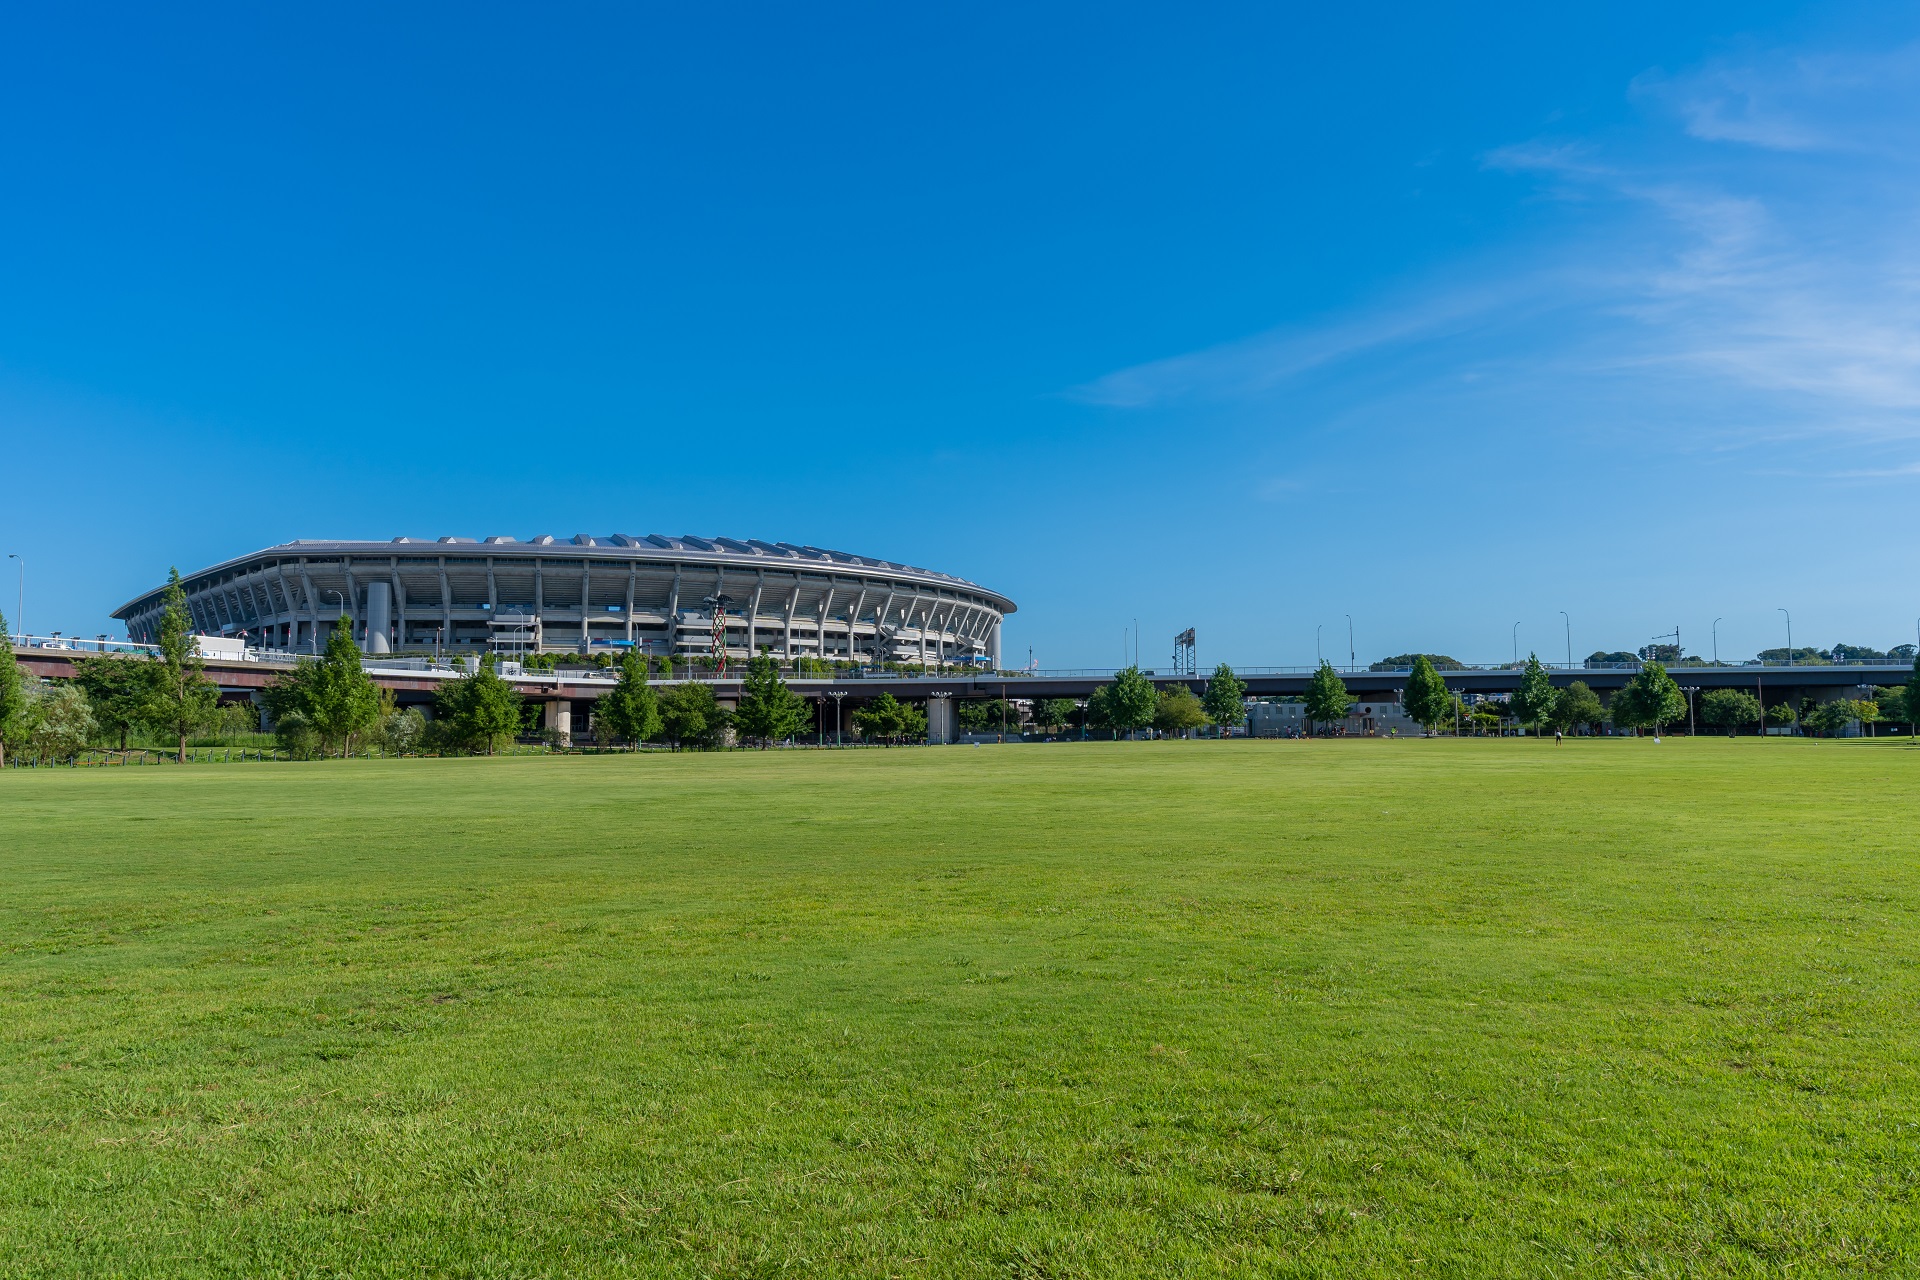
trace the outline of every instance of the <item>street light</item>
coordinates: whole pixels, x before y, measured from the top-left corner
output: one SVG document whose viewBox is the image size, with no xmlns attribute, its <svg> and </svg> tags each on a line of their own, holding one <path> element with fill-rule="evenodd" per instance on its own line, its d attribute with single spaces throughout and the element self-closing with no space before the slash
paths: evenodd
<svg viewBox="0 0 1920 1280">
<path fill-rule="evenodd" d="M 836 747 L 844 746 L 843 739 L 841 712 L 842 705 L 841 701 L 845 695 L 845 691 L 829 691 L 836 704 Z"/>
<path fill-rule="evenodd" d="M 1567 665 L 1570 670 L 1572 666 L 1571 657 L 1570 626 L 1570 619 L 1566 611 L 1562 610 L 1561 612 L 1566 631 L 1566 641 Z"/>
<path fill-rule="evenodd" d="M 1513 661 L 1517 667 L 1517 629 L 1520 624 L 1517 620 L 1513 625 Z"/>
<path fill-rule="evenodd" d="M 1357 665 L 1357 661 L 1354 650 L 1353 627 L 1351 613 L 1345 615 L 1349 625 L 1350 655 L 1349 670 L 1352 670 Z"/>
<path fill-rule="evenodd" d="M 1680 686 L 1687 695 L 1689 718 L 1689 737 L 1695 736 L 1694 707 L 1693 695 L 1699 691 L 1700 686 Z"/>
<path fill-rule="evenodd" d="M 1794 665 L 1794 652 L 1791 639 L 1791 619 L 1790 612 L 1783 607 L 1777 607 L 1777 611 L 1782 612 L 1786 617 L 1787 643 L 1788 666 Z"/>
<path fill-rule="evenodd" d="M 24 558 L 16 553 L 9 553 L 7 557 L 19 561 L 19 587 L 15 621 L 16 630 L 20 643 L 24 644 L 25 635 L 24 622 Z"/>
<path fill-rule="evenodd" d="M 1712 640 L 1714 665 L 1718 667 L 1717 648 L 1717 623 L 1723 618 L 1716 618 L 1713 623 L 1712 634 Z"/>
<path fill-rule="evenodd" d="M 1323 624 L 1316 624 L 1316 653 L 1317 663 L 1324 664 L 1324 659 L 1321 644 L 1321 635 L 1323 628 Z"/>
</svg>

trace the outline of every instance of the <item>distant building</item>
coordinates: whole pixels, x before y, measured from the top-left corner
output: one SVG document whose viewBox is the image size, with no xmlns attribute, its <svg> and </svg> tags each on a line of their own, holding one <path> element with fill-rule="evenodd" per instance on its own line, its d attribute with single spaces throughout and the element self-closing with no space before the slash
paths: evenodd
<svg viewBox="0 0 1920 1280">
<path fill-rule="evenodd" d="M 354 617 L 358 641 L 370 654 L 431 647 L 490 648 L 502 637 L 516 650 L 586 650 L 596 646 L 638 647 L 650 653 L 689 656 L 714 650 L 715 599 L 723 596 L 724 648 L 736 660 L 768 648 L 776 655 L 874 662 L 999 664 L 1002 619 L 1017 608 L 1011 600 L 958 577 L 888 561 L 807 546 L 725 538 L 579 535 L 572 538 L 396 538 L 389 542 L 295 541 L 238 557 L 182 578 L 194 627 L 210 636 L 247 638 L 256 647 L 295 651 L 319 648 L 342 612 Z M 162 588 L 155 588 L 114 611 L 135 641 L 153 641 L 163 606 Z"/>
<path fill-rule="evenodd" d="M 1421 727 L 1405 715 L 1399 705 L 1393 701 L 1365 700 L 1353 705 L 1344 721 L 1334 725 L 1335 730 L 1352 736 L 1421 733 Z M 1256 701 L 1248 704 L 1247 732 L 1253 737 L 1286 737 L 1303 735 L 1307 732 L 1306 709 L 1303 701 L 1278 702 Z M 1315 732 L 1326 732 L 1327 725 L 1315 724 Z"/>
</svg>

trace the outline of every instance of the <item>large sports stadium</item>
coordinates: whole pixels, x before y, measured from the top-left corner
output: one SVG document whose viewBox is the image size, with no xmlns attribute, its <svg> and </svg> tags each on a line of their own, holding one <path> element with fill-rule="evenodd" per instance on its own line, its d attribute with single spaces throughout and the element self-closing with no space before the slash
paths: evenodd
<svg viewBox="0 0 1920 1280">
<path fill-rule="evenodd" d="M 502 537 L 289 542 L 188 574 L 181 580 L 195 628 L 211 636 L 241 637 L 259 648 L 296 651 L 322 646 L 337 617 L 352 615 L 362 647 L 372 654 L 433 647 L 574 650 L 630 645 L 654 654 L 691 655 L 713 652 L 717 613 L 727 653 L 737 658 L 759 652 L 865 662 L 999 664 L 1001 620 L 1016 607 L 1005 597 L 958 577 L 884 560 L 800 545 L 720 538 L 580 534 L 570 539 Z M 134 641 L 152 642 L 165 601 L 158 586 L 114 611 Z"/>
</svg>

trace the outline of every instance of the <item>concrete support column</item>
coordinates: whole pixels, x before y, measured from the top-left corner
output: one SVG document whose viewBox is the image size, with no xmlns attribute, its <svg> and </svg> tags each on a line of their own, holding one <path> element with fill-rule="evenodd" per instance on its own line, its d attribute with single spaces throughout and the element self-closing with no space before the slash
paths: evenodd
<svg viewBox="0 0 1920 1280">
<path fill-rule="evenodd" d="M 563 699 L 556 699 L 545 704 L 543 714 L 543 727 L 558 733 L 563 744 L 571 746 L 571 704 Z"/>
<path fill-rule="evenodd" d="M 388 582 L 375 580 L 367 583 L 366 636 L 367 640 L 366 653 L 375 655 L 388 654 L 393 651 L 389 641 L 389 629 L 391 621 L 391 590 Z"/>
<path fill-rule="evenodd" d="M 988 648 L 988 654 L 991 665 L 996 670 L 1001 669 L 1001 637 L 1002 625 L 1000 620 L 996 619 L 993 623 L 989 633 Z"/>
<path fill-rule="evenodd" d="M 954 700 L 950 697 L 933 697 L 928 699 L 926 706 L 928 729 L 928 742 L 932 744 L 953 743 L 957 738 Z"/>
</svg>

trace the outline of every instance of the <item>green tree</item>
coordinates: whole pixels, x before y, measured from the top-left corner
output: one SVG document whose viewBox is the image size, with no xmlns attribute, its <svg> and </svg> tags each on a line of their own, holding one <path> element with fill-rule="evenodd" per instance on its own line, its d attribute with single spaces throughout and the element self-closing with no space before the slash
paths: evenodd
<svg viewBox="0 0 1920 1280">
<path fill-rule="evenodd" d="M 1056 730 L 1068 724 L 1078 707 L 1077 701 L 1070 698 L 1037 699 L 1033 705 L 1033 724 L 1048 731 Z"/>
<path fill-rule="evenodd" d="M 1305 697 L 1305 713 L 1309 723 L 1309 732 L 1314 721 L 1329 726 L 1336 722 L 1344 721 L 1350 708 L 1356 700 L 1348 691 L 1344 683 L 1330 663 L 1323 661 L 1309 682 Z"/>
<path fill-rule="evenodd" d="M 1700 715 L 1703 723 L 1727 729 L 1731 738 L 1739 727 L 1760 722 L 1762 706 L 1754 696 L 1736 689 L 1716 689 L 1705 693 L 1700 699 Z"/>
<path fill-rule="evenodd" d="M 1455 718 L 1454 699 L 1427 654 L 1412 655 L 1412 666 L 1403 697 L 1403 706 L 1407 714 L 1430 734 L 1440 725 L 1453 723 Z"/>
<path fill-rule="evenodd" d="M 35 753 L 54 759 L 69 758 L 84 750 L 98 729 L 85 692 L 70 681 L 38 690 L 31 716 L 30 746 Z"/>
<path fill-rule="evenodd" d="M 496 674 L 493 654 L 485 654 L 476 671 L 443 685 L 436 696 L 436 723 L 446 742 L 455 749 L 492 754 L 511 742 L 521 725 L 521 696 Z"/>
<path fill-rule="evenodd" d="M 855 731 L 869 740 L 893 741 L 904 732 L 903 712 L 908 709 L 896 700 L 891 693 L 884 693 L 853 712 L 851 722 Z"/>
<path fill-rule="evenodd" d="M 158 654 L 152 661 L 152 684 L 144 718 L 156 734 L 176 739 L 178 762 L 185 764 L 187 737 L 213 717 L 218 697 L 218 688 L 205 678 L 180 576 L 174 567 L 163 595 L 163 610 L 158 629 Z"/>
<path fill-rule="evenodd" d="M 1530 653 L 1522 675 L 1519 689 L 1511 696 L 1510 705 L 1513 714 L 1521 723 L 1535 727 L 1536 732 L 1551 719 L 1558 702 L 1558 694 L 1552 685 L 1548 673 L 1535 654 Z"/>
<path fill-rule="evenodd" d="M 615 689 L 601 699 L 595 710 L 596 722 L 605 724 L 616 738 L 635 744 L 652 740 L 660 735 L 663 723 L 658 699 L 648 680 L 648 660 L 644 655 L 628 649 L 620 658 L 620 677 Z"/>
<path fill-rule="evenodd" d="M 5 764 L 7 744 L 18 731 L 26 709 L 26 699 L 24 681 L 17 663 L 6 625 L 4 614 L 0 614 L 0 768 Z"/>
<path fill-rule="evenodd" d="M 319 739 L 323 749 L 351 753 L 354 738 L 378 728 L 383 715 L 381 693 L 364 672 L 361 652 L 352 637 L 352 620 L 344 616 L 337 621 L 328 638 L 326 649 L 319 659 L 299 658 L 293 671 L 279 675 L 262 694 L 264 704 L 275 721 L 298 715 Z"/>
<path fill-rule="evenodd" d="M 99 654 L 77 660 L 76 682 L 88 698 L 93 717 L 101 730 L 117 741 L 120 750 L 125 751 L 130 733 L 145 721 L 147 709 L 154 694 L 155 665 L 140 660 L 117 655 Z"/>
<path fill-rule="evenodd" d="M 812 711 L 807 701 L 788 687 L 780 677 L 779 666 L 772 657 L 761 655 L 750 659 L 743 681 L 742 694 L 734 720 L 737 731 L 745 738 L 767 745 L 793 737 L 805 730 L 812 720 Z"/>
<path fill-rule="evenodd" d="M 1174 684 L 1158 692 L 1152 726 L 1161 733 L 1177 735 L 1199 728 L 1209 723 L 1209 717 L 1201 700 L 1186 684 Z"/>
<path fill-rule="evenodd" d="M 1685 696 L 1662 665 L 1649 660 L 1612 699 L 1609 710 L 1614 723 L 1638 729 L 1652 728 L 1657 735 L 1662 726 L 1684 718 L 1688 712 Z"/>
<path fill-rule="evenodd" d="M 689 681 L 666 690 L 659 699 L 663 736 L 678 748 L 713 750 L 724 746 L 733 714 L 719 704 L 710 685 L 696 681 Z"/>
<path fill-rule="evenodd" d="M 1202 702 L 1206 714 L 1211 723 L 1225 728 L 1242 724 L 1246 717 L 1245 703 L 1247 686 L 1227 663 L 1220 663 L 1208 681 Z"/>
<path fill-rule="evenodd" d="M 1574 681 L 1558 692 L 1551 721 L 1553 726 L 1560 729 L 1569 729 L 1578 725 L 1595 726 L 1605 718 L 1605 710 L 1599 697 L 1585 681 Z"/>
<path fill-rule="evenodd" d="M 1134 665 L 1118 671 L 1112 684 L 1099 687 L 1090 702 L 1089 713 L 1097 725 L 1119 732 L 1130 732 L 1150 727 L 1158 704 L 1158 692 L 1152 682 Z"/>
</svg>

